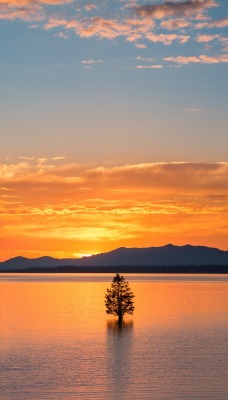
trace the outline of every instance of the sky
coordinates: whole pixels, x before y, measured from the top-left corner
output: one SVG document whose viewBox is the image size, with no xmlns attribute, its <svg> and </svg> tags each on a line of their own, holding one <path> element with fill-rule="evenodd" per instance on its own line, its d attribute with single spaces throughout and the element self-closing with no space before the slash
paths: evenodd
<svg viewBox="0 0 228 400">
<path fill-rule="evenodd" d="M 227 130 L 228 90 L 228 0 L 178 0 L 174 1 L 146 0 L 99 0 L 91 2 L 76 0 L 0 0 L 0 230 L 0 261 L 16 256 L 37 257 L 46 255 L 57 257 L 78 257 L 108 251 L 121 246 L 130 247 L 162 246 L 168 243 L 202 245 L 228 250 L 228 134 Z"/>
</svg>

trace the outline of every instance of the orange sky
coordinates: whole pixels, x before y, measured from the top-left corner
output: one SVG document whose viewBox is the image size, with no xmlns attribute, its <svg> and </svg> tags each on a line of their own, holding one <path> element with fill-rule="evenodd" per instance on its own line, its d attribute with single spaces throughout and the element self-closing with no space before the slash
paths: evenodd
<svg viewBox="0 0 228 400">
<path fill-rule="evenodd" d="M 69 164 L 62 158 L 55 157 L 51 159 L 33 159 L 21 158 L 14 162 L 9 160 L 0 164 L 0 225 L 1 261 L 18 255 L 30 257 L 48 255 L 56 257 L 78 257 L 110 250 L 121 246 L 132 247 L 141 247 L 158 246 L 170 243 L 181 245 L 186 243 L 216 247 L 227 250 L 228 236 L 227 212 L 228 208 L 228 163 L 155 163 L 128 165 Z"/>
<path fill-rule="evenodd" d="M 211 0 L 154 0 L 146 4 L 146 0 L 106 1 L 85 2 L 77 0 L 0 0 L 0 40 L 1 62 L 0 86 L 1 134 L 0 163 L 0 260 L 5 260 L 18 255 L 32 257 L 47 255 L 58 257 L 75 257 L 112 250 L 120 246 L 160 246 L 168 243 L 206 245 L 228 250 L 227 230 L 228 165 L 227 160 L 228 137 L 227 132 L 227 98 L 228 28 L 227 1 Z"/>
</svg>

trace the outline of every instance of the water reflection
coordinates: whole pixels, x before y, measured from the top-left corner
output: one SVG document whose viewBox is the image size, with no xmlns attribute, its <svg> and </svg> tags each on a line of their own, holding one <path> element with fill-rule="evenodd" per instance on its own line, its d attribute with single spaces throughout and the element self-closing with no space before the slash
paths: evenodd
<svg viewBox="0 0 228 400">
<path fill-rule="evenodd" d="M 111 382 L 112 389 L 111 394 L 113 400 L 120 399 L 128 399 L 132 397 L 130 392 L 132 376 L 131 372 L 133 357 L 134 329 L 133 320 L 123 320 L 121 323 L 116 320 L 108 320 L 107 323 L 107 371 L 109 382 Z"/>
<path fill-rule="evenodd" d="M 217 280 L 208 282 L 208 278 L 195 277 L 195 282 L 179 277 L 175 280 L 166 276 L 163 281 L 155 281 L 153 276 L 148 276 L 146 281 L 139 276 L 139 282 L 131 282 L 131 287 L 137 298 L 137 305 L 133 318 L 126 317 L 121 326 L 115 318 L 108 318 L 105 313 L 104 299 L 107 283 L 102 277 L 93 276 L 77 277 L 59 277 L 54 274 L 53 278 L 44 276 L 37 282 L 37 276 L 27 281 L 18 279 L 12 274 L 12 279 L 0 281 L 0 400 L 16 399 L 21 400 L 64 400 L 123 400 L 200 399 L 223 400 L 228 399 L 227 376 L 227 352 L 228 312 L 227 277 L 220 277 L 221 283 Z"/>
<path fill-rule="evenodd" d="M 108 320 L 107 323 L 107 330 L 114 334 L 122 335 L 123 332 L 129 331 L 133 329 L 133 320 L 121 320 L 123 321 L 115 320 Z"/>
</svg>

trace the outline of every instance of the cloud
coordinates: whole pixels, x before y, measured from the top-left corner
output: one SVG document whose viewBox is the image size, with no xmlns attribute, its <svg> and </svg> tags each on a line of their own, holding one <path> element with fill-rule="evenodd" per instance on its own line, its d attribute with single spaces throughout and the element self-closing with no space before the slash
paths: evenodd
<svg viewBox="0 0 228 400">
<path fill-rule="evenodd" d="M 151 57 L 146 57 L 138 56 L 134 59 L 138 60 L 151 63 L 155 61 L 155 59 Z"/>
<path fill-rule="evenodd" d="M 41 21 L 46 18 L 45 13 L 45 6 L 50 6 L 63 5 L 74 2 L 71 0 L 0 0 L 0 20 L 6 20 L 13 21 L 17 19 L 20 19 L 28 22 L 33 21 Z"/>
<path fill-rule="evenodd" d="M 66 159 L 66 157 L 64 156 L 54 156 L 56 157 L 52 157 L 51 160 L 56 161 Z"/>
<path fill-rule="evenodd" d="M 169 45 L 171 44 L 176 40 L 183 44 L 184 43 L 185 43 L 189 40 L 190 36 L 185 35 L 169 34 L 160 34 L 148 33 L 145 35 L 147 40 L 154 43 L 162 43 L 165 45 Z"/>
<path fill-rule="evenodd" d="M 96 4 L 92 3 L 87 3 L 84 5 L 84 9 L 89 12 L 90 11 L 91 11 L 97 8 Z"/>
<path fill-rule="evenodd" d="M 68 164 L 62 159 L 57 163 L 50 159 L 41 158 L 16 162 L 7 162 L 0 164 L 0 232 L 1 254 L 3 258 L 19 254 L 35 256 L 38 247 L 41 254 L 57 254 L 59 250 L 64 251 L 69 256 L 86 249 L 88 253 L 99 252 L 121 246 L 146 246 L 166 244 L 168 240 L 181 245 L 187 242 L 218 245 L 227 246 L 228 229 L 224 223 L 228 208 L 228 163 L 155 163 L 115 166 Z M 11 249 L 16 249 L 14 253 Z"/>
<path fill-rule="evenodd" d="M 191 56 L 187 56 L 167 57 L 163 59 L 166 61 L 168 61 L 173 62 L 180 65 L 185 65 L 194 63 L 211 64 L 215 64 L 224 63 L 228 62 L 228 55 L 224 54 L 220 54 L 222 55 L 209 56 L 207 55 Z"/>
<path fill-rule="evenodd" d="M 178 191 L 178 186 L 182 190 L 187 190 L 187 189 L 200 191 L 206 189 L 212 188 L 214 183 L 218 190 L 219 186 L 221 190 L 224 184 L 227 189 L 228 185 L 227 177 L 225 175 L 228 171 L 228 163 L 216 163 L 212 164 L 202 163 L 157 163 L 153 164 L 147 164 L 129 165 L 112 168 L 98 168 L 88 171 L 87 176 L 88 182 L 95 181 L 99 184 L 111 182 L 110 186 L 115 188 L 115 186 L 128 188 L 133 187 L 138 189 L 143 188 L 147 189 L 170 190 L 171 188 Z"/>
<path fill-rule="evenodd" d="M 220 40 L 220 35 L 216 34 L 212 35 L 201 34 L 203 35 L 198 35 L 196 39 L 197 42 L 202 43 L 207 43 L 212 41 L 216 39 Z"/>
<path fill-rule="evenodd" d="M 145 44 L 141 43 L 136 43 L 135 46 L 136 48 L 143 49 L 147 48 L 147 46 Z"/>
<path fill-rule="evenodd" d="M 180 2 L 174 1 L 176 2 L 167 1 L 161 4 L 148 4 L 141 6 L 136 7 L 134 10 L 136 14 L 141 17 L 148 17 L 158 19 L 173 17 L 188 17 L 195 14 L 202 12 L 207 9 L 218 6 L 218 4 L 213 0 L 189 0 Z"/>
<path fill-rule="evenodd" d="M 78 35 L 83 38 L 87 38 L 95 36 L 108 39 L 113 39 L 119 36 L 126 36 L 130 33 L 129 31 L 129 27 L 124 24 L 117 21 L 118 20 L 110 19 L 108 20 L 101 17 L 93 17 L 91 18 L 86 18 L 80 21 L 75 20 L 55 19 L 50 19 L 45 25 L 45 29 L 50 29 L 58 27 L 63 27 L 66 29 L 70 29 L 74 31 Z"/>
<path fill-rule="evenodd" d="M 167 45 L 171 45 L 175 39 L 182 44 L 187 42 L 191 36 L 185 35 L 179 35 L 175 33 L 171 34 L 158 34 L 151 31 L 154 26 L 150 19 L 126 19 L 121 22 L 116 19 L 106 19 L 99 17 L 92 17 L 79 20 L 51 19 L 44 25 L 47 30 L 60 27 L 69 30 L 73 30 L 78 35 L 83 38 L 96 37 L 110 39 L 115 39 L 119 37 L 124 37 L 127 41 L 135 43 L 136 47 L 145 48 L 146 44 L 138 44 L 138 40 L 145 39 L 154 43 L 161 43 Z"/>
<path fill-rule="evenodd" d="M 72 30 L 74 33 L 83 38 L 98 37 L 98 38 L 107 39 L 113 40 L 119 37 L 124 37 L 127 41 L 132 42 L 136 42 L 139 40 L 144 38 L 146 33 L 150 31 L 153 26 L 153 21 L 146 19 L 142 20 L 136 19 L 127 19 L 120 21 L 117 19 L 106 19 L 99 16 L 88 18 L 83 18 L 79 20 L 72 19 L 70 20 L 55 18 L 50 18 L 44 26 L 47 30 L 60 27 L 68 30 Z"/>
<path fill-rule="evenodd" d="M 67 40 L 69 36 L 65 33 L 64 32 L 60 32 L 56 34 L 53 36 L 61 38 L 65 40 Z"/>
<path fill-rule="evenodd" d="M 34 160 L 34 157 L 23 156 L 19 156 L 18 158 L 24 160 Z"/>
<path fill-rule="evenodd" d="M 214 189 L 225 187 L 228 189 L 227 172 L 228 174 L 228 163 L 159 163 L 128 165 L 105 168 L 103 166 L 92 168 L 88 165 L 72 164 L 63 163 L 53 164 L 51 159 L 40 158 L 33 160 L 28 160 L 18 163 L 4 164 L 0 164 L 0 187 L 18 190 L 24 186 L 32 188 L 43 186 L 43 190 L 52 191 L 51 186 L 59 187 L 64 186 L 69 189 L 83 187 L 88 187 L 93 190 L 102 188 L 106 190 L 116 188 L 120 189 L 124 188 L 129 190 L 133 188 L 137 190 L 140 188 L 147 190 L 152 189 L 165 190 L 171 188 L 175 190 L 179 187 L 192 190 L 196 189 L 198 190 L 212 188 L 214 183 Z M 53 159 L 60 159 L 58 157 Z M 60 197 L 62 196 L 60 191 Z"/>
<path fill-rule="evenodd" d="M 212 34 L 210 35 L 206 34 L 202 34 L 197 36 L 196 41 L 199 43 L 209 43 L 215 40 L 219 41 L 223 46 L 223 51 L 228 51 L 228 38 L 226 37 L 224 37 L 219 34 Z"/>
<path fill-rule="evenodd" d="M 202 22 L 195 25 L 196 30 L 197 29 L 208 28 L 224 28 L 228 26 L 228 17 L 221 19 L 210 22 Z"/>
<path fill-rule="evenodd" d="M 95 64 L 99 64 L 103 62 L 103 60 L 99 59 L 101 60 L 97 60 L 91 59 L 90 60 L 86 60 L 80 61 L 83 63 L 81 64 L 90 65 Z"/>
<path fill-rule="evenodd" d="M 18 8 L 13 8 L 9 5 L 2 4 L 4 5 L 0 7 L 0 20 L 4 20 L 13 21 L 17 19 L 19 19 L 23 20 L 27 22 L 34 21 L 41 21 L 45 18 L 44 15 L 43 11 L 41 7 L 37 5 L 32 6 L 32 7 L 28 5 L 29 6 Z"/>
<path fill-rule="evenodd" d="M 139 69 L 162 69 L 163 67 L 163 65 L 157 64 L 153 65 L 138 65 L 134 68 Z"/>
<path fill-rule="evenodd" d="M 191 28 L 193 21 L 200 19 L 200 23 L 195 25 L 195 27 L 216 26 L 226 26 L 227 20 L 226 18 L 210 23 L 204 13 L 209 9 L 220 5 L 214 0 L 197 0 L 175 1 L 167 1 L 157 4 L 148 4 L 137 7 L 135 0 L 128 3 L 128 7 L 119 5 L 119 12 L 117 7 L 117 11 L 114 15 L 111 10 L 107 18 L 106 6 L 104 2 L 98 10 L 97 3 L 85 3 L 73 16 L 72 9 L 73 0 L 0 0 L 0 19 L 13 21 L 18 19 L 30 22 L 30 27 L 37 26 L 36 22 L 41 22 L 40 27 L 47 30 L 57 29 L 61 32 L 55 32 L 53 36 L 67 39 L 70 31 L 81 38 L 89 38 L 106 39 L 112 41 L 121 38 L 127 42 L 133 43 L 136 48 L 146 49 L 149 43 L 155 43 L 165 45 L 172 45 L 175 41 L 185 45 L 189 40 L 192 34 Z M 88 11 L 92 11 L 96 9 L 98 15 L 88 16 Z M 165 29 L 171 32 L 168 34 L 164 34 L 160 29 Z M 155 19 L 163 19 L 160 23 L 160 25 L 156 23 Z M 57 8 L 53 8 L 50 6 L 60 6 Z M 228 46 L 224 41 L 224 46 Z"/>
<path fill-rule="evenodd" d="M 184 19 L 168 19 L 170 20 L 166 20 L 162 21 L 160 25 L 164 28 L 168 30 L 177 30 L 185 28 L 191 26 L 192 24 L 191 22 Z"/>
</svg>

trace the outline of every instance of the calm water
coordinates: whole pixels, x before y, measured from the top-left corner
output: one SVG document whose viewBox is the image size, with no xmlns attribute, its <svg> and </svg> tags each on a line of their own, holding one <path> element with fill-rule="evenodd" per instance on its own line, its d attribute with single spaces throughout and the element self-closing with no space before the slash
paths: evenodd
<svg viewBox="0 0 228 400">
<path fill-rule="evenodd" d="M 154 400 L 171 399 L 228 399 L 228 377 L 227 373 L 228 345 L 228 276 L 210 275 L 206 276 L 154 275 L 125 275 L 135 295 L 135 315 L 126 319 L 125 323 L 120 330 L 115 322 L 115 318 L 105 315 L 104 294 L 114 275 L 71 274 L 67 275 L 0 274 L 0 400 L 17 399 L 66 400 L 87 399 L 111 400 L 146 399 Z"/>
</svg>

